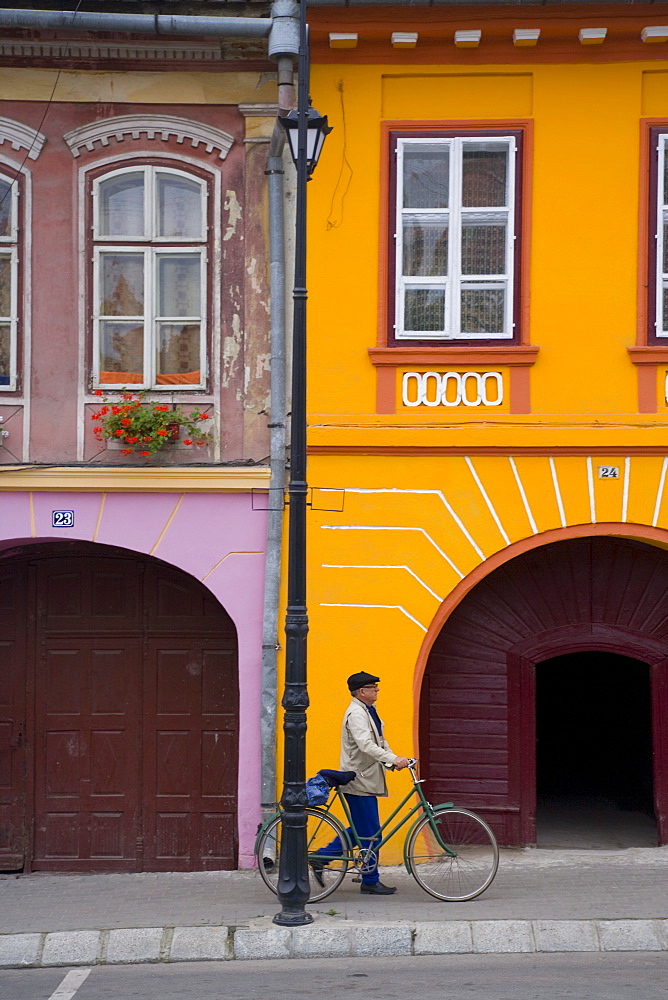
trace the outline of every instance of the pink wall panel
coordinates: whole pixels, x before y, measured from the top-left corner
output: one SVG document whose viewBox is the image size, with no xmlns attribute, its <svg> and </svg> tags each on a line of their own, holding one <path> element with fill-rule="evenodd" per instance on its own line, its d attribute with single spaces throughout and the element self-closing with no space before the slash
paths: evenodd
<svg viewBox="0 0 668 1000">
<path fill-rule="evenodd" d="M 30 498 L 28 493 L 16 493 L 4 493 L 0 498 L 0 537 L 10 539 L 31 538 Z"/>
<path fill-rule="evenodd" d="M 239 658 L 240 735 L 238 784 L 239 866 L 252 866 L 255 833 L 260 816 L 260 713 L 263 605 L 266 531 L 266 511 L 254 510 L 250 494 L 186 494 L 118 493 L 103 495 L 99 493 L 39 492 L 32 493 L 35 527 L 32 533 L 29 493 L 5 493 L 0 499 L 0 550 L 13 542 L 31 538 L 35 541 L 79 539 L 150 554 L 185 571 L 204 583 L 232 617 L 238 632 Z M 52 528 L 51 511 L 63 509 L 75 511 L 74 528 Z"/>
<path fill-rule="evenodd" d="M 150 553 L 165 527 L 180 498 L 178 494 L 144 493 L 131 494 L 109 493 L 106 497 L 96 539 L 98 543 L 105 544 L 120 545 L 128 549 L 144 553 Z"/>
<path fill-rule="evenodd" d="M 227 494 L 224 509 L 217 494 L 190 494 L 185 497 L 154 554 L 168 562 L 175 562 L 176 558 L 180 559 L 179 565 L 198 579 L 204 579 L 229 552 L 264 551 L 266 536 L 266 512 L 252 509 L 252 497 L 248 494 Z"/>
<path fill-rule="evenodd" d="M 55 540 L 77 539 L 82 540 L 93 540 L 101 503 L 101 495 L 96 493 L 34 492 L 32 496 L 36 537 L 46 538 L 51 537 Z M 53 510 L 74 510 L 74 524 L 72 528 L 62 527 L 52 528 L 52 514 Z"/>
</svg>

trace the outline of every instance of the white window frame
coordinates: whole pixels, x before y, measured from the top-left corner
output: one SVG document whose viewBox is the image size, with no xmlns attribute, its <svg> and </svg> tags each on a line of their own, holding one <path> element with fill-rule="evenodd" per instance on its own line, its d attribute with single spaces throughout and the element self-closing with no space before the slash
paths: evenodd
<svg viewBox="0 0 668 1000">
<path fill-rule="evenodd" d="M 656 290 L 655 313 L 655 334 L 657 338 L 668 338 L 668 310 L 664 310 L 664 290 L 668 289 L 668 272 L 663 272 L 664 251 L 665 247 L 664 224 L 668 224 L 668 205 L 666 201 L 668 193 L 665 189 L 664 179 L 666 156 L 666 147 L 668 143 L 668 134 L 659 134 L 658 139 L 657 150 L 657 182 L 656 205 Z"/>
<path fill-rule="evenodd" d="M 18 347 L 18 309 L 19 249 L 18 202 L 19 196 L 18 181 L 17 177 L 10 177 L 0 172 L 0 179 L 10 184 L 11 210 L 10 220 L 11 230 L 9 236 L 0 236 L 0 254 L 8 255 L 10 259 L 11 286 L 10 291 L 10 315 L 6 317 L 0 317 L 0 323 L 10 325 L 10 366 L 8 376 L 9 380 L 8 384 L 0 384 L 0 392 L 16 391 L 18 365 L 17 361 Z"/>
<path fill-rule="evenodd" d="M 206 180 L 189 172 L 161 165 L 134 165 L 109 171 L 94 179 L 92 189 L 93 215 L 93 379 L 95 386 L 108 390 L 123 388 L 125 383 L 100 382 L 101 323 L 105 320 L 114 319 L 120 322 L 133 321 L 133 317 L 106 317 L 100 313 L 100 261 L 104 254 L 144 256 L 144 316 L 135 318 L 144 327 L 143 344 L 144 381 L 126 387 L 130 389 L 147 389 L 158 392 L 190 391 L 205 388 L 208 372 L 207 355 L 208 271 L 208 185 Z M 194 255 L 200 258 L 200 316 L 192 317 L 178 316 L 175 321 L 200 323 L 200 379 L 199 383 L 156 384 L 159 344 L 157 332 L 159 322 L 170 322 L 170 317 L 157 316 L 157 267 L 159 258 L 171 253 L 180 256 Z M 180 244 L 171 237 L 159 237 L 155 232 L 157 225 L 157 174 L 169 174 L 198 184 L 201 192 L 201 239 L 185 238 Z M 115 177 L 142 173 L 144 177 L 144 235 L 129 239 L 115 236 L 104 236 L 99 234 L 100 186 Z"/>
<path fill-rule="evenodd" d="M 514 135 L 492 135 L 483 132 L 464 136 L 396 137 L 395 252 L 395 307 L 394 336 L 397 341 L 406 340 L 462 341 L 510 340 L 514 337 L 515 241 L 515 227 L 516 201 L 515 190 L 517 143 Z M 504 144 L 508 147 L 507 205 L 484 208 L 462 208 L 462 154 L 466 145 L 481 142 Z M 403 207 L 404 150 L 421 146 L 440 146 L 450 151 L 449 178 L 449 207 L 445 209 L 419 209 Z M 448 274 L 441 276 L 403 276 L 403 218 L 421 212 L 433 218 L 441 216 L 448 221 Z M 502 275 L 462 275 L 461 270 L 461 242 L 462 224 L 465 219 L 492 217 L 504 220 L 506 227 L 506 269 Z M 500 289 L 505 291 L 504 327 L 502 331 L 490 333 L 461 332 L 461 289 Z M 445 296 L 444 329 L 435 331 L 405 331 L 404 326 L 404 311 L 405 291 L 410 288 L 443 291 Z"/>
</svg>

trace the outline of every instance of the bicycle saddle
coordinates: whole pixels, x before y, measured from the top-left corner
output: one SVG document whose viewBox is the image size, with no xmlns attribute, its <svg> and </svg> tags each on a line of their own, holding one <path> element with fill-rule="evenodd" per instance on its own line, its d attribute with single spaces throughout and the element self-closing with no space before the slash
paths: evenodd
<svg viewBox="0 0 668 1000">
<path fill-rule="evenodd" d="M 342 771 L 327 769 L 322 769 L 317 773 L 323 777 L 331 788 L 346 785 L 356 777 L 356 772 L 352 771 Z"/>
</svg>

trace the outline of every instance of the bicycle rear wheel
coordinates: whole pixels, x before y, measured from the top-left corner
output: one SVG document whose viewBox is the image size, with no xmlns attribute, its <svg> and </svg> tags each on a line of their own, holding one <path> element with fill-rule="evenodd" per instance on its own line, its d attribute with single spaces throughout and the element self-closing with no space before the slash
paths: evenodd
<svg viewBox="0 0 668 1000">
<path fill-rule="evenodd" d="M 327 897 L 339 886 L 345 875 L 351 861 L 351 849 L 349 839 L 346 831 L 336 818 L 321 810 L 307 807 L 307 847 L 309 858 L 309 876 L 311 893 L 308 902 L 317 902 Z M 258 842 L 257 855 L 259 871 L 264 882 L 274 893 L 278 893 L 279 864 L 282 828 L 281 819 L 278 815 L 268 826 Z M 316 854 L 318 850 L 327 846 L 335 837 L 339 837 L 342 847 L 342 853 L 334 855 Z M 316 874 L 311 863 L 320 862 Z M 322 887 L 318 881 L 318 873 L 323 883 Z"/>
<path fill-rule="evenodd" d="M 447 901 L 463 901 L 475 898 L 491 884 L 498 868 L 498 847 L 493 833 L 487 823 L 475 814 L 465 809 L 446 808 L 434 810 L 433 819 L 426 815 L 417 825 L 410 836 L 406 851 L 412 874 L 420 886 L 436 898 Z M 442 848 L 446 844 L 452 855 Z"/>
</svg>

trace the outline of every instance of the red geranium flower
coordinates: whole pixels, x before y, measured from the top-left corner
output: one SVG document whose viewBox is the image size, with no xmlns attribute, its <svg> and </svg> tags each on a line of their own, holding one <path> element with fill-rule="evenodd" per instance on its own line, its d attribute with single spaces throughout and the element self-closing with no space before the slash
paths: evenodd
<svg viewBox="0 0 668 1000">
<path fill-rule="evenodd" d="M 183 442 L 184 445 L 190 445 L 193 443 L 192 440 L 188 439 L 184 439 Z"/>
<path fill-rule="evenodd" d="M 127 455 L 133 454 L 132 453 L 132 449 L 122 449 L 122 454 Z"/>
<path fill-rule="evenodd" d="M 93 394 L 97 396 L 102 396 L 103 394 L 103 390 L 99 389 L 97 389 L 93 391 Z"/>
<path fill-rule="evenodd" d="M 143 456 L 150 457 L 151 452 L 147 451 L 143 451 L 139 453 Z"/>
<path fill-rule="evenodd" d="M 119 437 L 123 437 L 125 433 L 123 429 L 119 428 L 114 432 L 115 436 Z"/>
<path fill-rule="evenodd" d="M 125 418 L 121 420 L 121 425 L 127 427 L 132 425 L 132 420 L 129 418 Z"/>
<path fill-rule="evenodd" d="M 157 434 L 160 436 L 166 436 L 169 434 L 168 433 L 167 429 L 163 428 L 159 428 L 158 430 L 157 428 Z"/>
<path fill-rule="evenodd" d="M 200 413 L 198 417 L 199 420 L 205 420 L 209 419 L 208 415 L 204 413 Z"/>
<path fill-rule="evenodd" d="M 200 446 L 201 446 L 206 444 L 206 440 L 202 439 L 204 440 L 199 440 L 195 443 Z"/>
<path fill-rule="evenodd" d="M 114 404 L 111 408 L 111 413 L 115 415 L 120 414 L 121 412 L 121 408 Z"/>
</svg>

